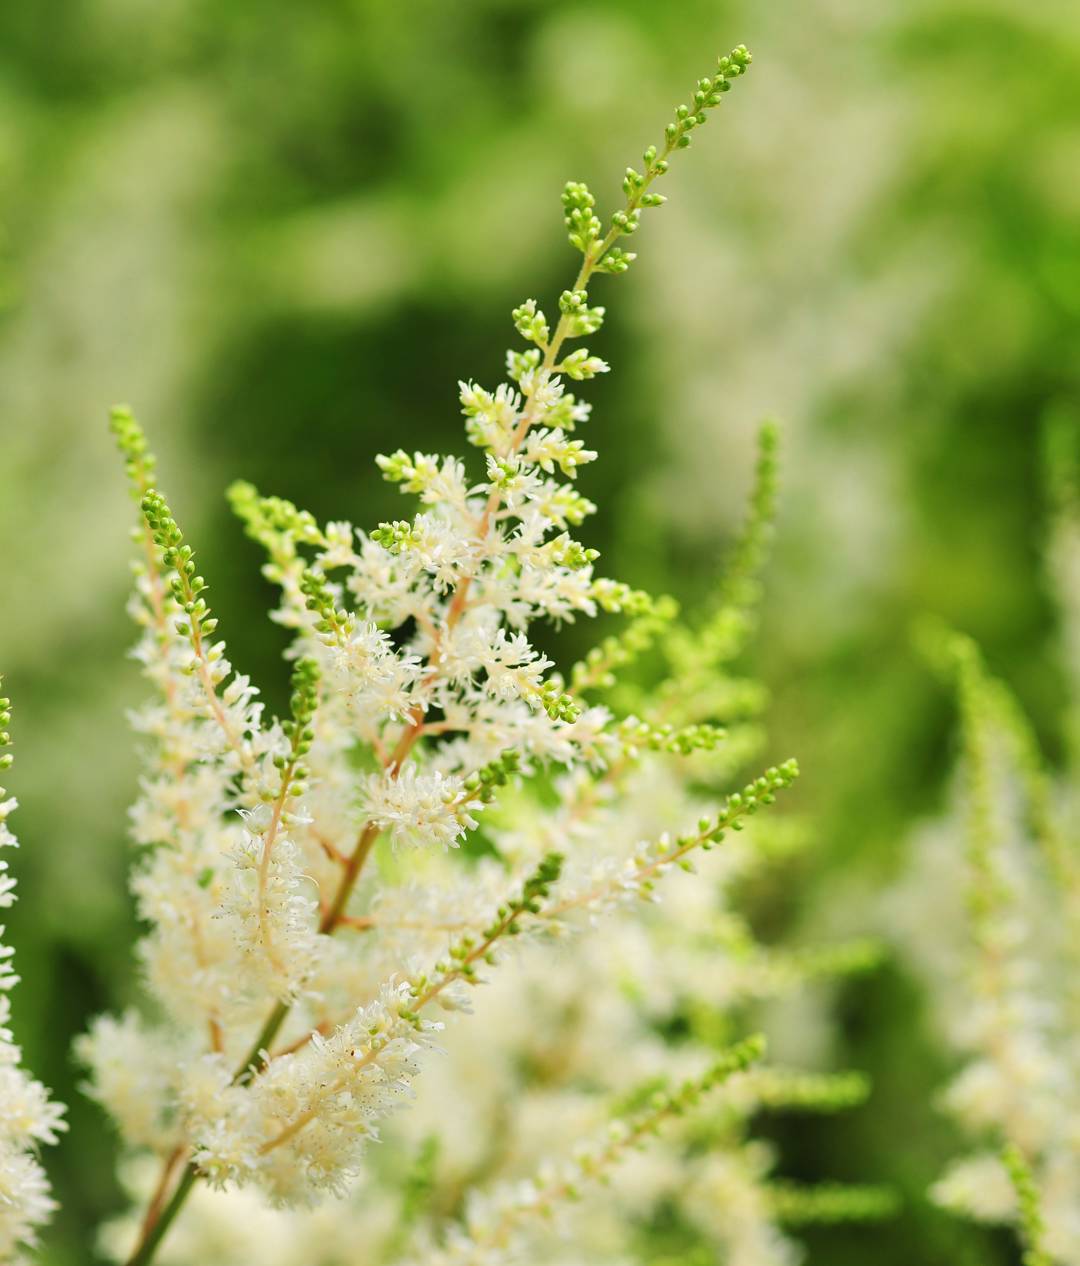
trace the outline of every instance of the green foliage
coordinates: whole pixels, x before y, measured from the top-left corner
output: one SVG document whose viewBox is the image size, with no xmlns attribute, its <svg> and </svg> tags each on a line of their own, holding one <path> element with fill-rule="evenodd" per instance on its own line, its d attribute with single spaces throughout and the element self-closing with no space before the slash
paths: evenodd
<svg viewBox="0 0 1080 1266">
<path fill-rule="evenodd" d="M 854 1185 L 820 1185 L 812 1187 L 799 1187 L 793 1184 L 775 1184 L 770 1193 L 776 1214 L 780 1221 L 790 1225 L 832 1224 L 850 1222 L 871 1222 L 887 1220 L 895 1217 L 899 1204 L 896 1193 L 886 1188 Z"/>
</svg>

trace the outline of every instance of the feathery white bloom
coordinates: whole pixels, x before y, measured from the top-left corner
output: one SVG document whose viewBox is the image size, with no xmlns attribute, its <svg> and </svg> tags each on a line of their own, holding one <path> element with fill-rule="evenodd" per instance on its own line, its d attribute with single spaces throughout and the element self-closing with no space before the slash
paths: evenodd
<svg viewBox="0 0 1080 1266">
<path fill-rule="evenodd" d="M 424 771 L 410 763 L 399 773 L 369 775 L 362 793 L 362 801 L 368 818 L 386 832 L 395 845 L 455 847 L 468 831 L 478 826 L 473 813 L 482 809 L 482 803 L 469 797 L 462 778 L 436 770 Z"/>
<path fill-rule="evenodd" d="M 199 1142 L 195 1160 L 214 1185 L 257 1179 L 276 1203 L 306 1203 L 320 1190 L 341 1194 L 348 1179 L 354 1177 L 367 1142 L 378 1137 L 379 1122 L 411 1094 L 411 1083 L 418 1071 L 417 1058 L 439 1026 L 428 1023 L 414 1024 L 400 1014 L 411 999 L 405 984 L 385 984 L 376 999 L 326 1038 L 316 1034 L 298 1051 L 275 1060 L 246 1087 L 230 1084 L 228 1072 L 214 1057 L 208 1057 L 209 1092 L 185 1100 L 191 1130 Z"/>
<path fill-rule="evenodd" d="M 91 1093 L 109 1112 L 130 1144 L 167 1154 L 181 1138 L 173 1113 L 177 1093 L 179 1070 L 193 1045 L 191 1036 L 150 1027 L 131 1010 L 120 1017 L 102 1016 L 95 1019 L 89 1031 L 78 1039 L 75 1053 L 93 1075 Z"/>
<path fill-rule="evenodd" d="M 43 1168 L 36 1154 L 41 1144 L 56 1144 L 60 1132 L 66 1129 L 63 1107 L 52 1101 L 46 1088 L 21 1068 L 21 1053 L 11 1032 L 11 991 L 19 980 L 12 967 L 12 948 L 3 943 L 4 927 L 0 924 L 0 1261 L 12 1260 L 21 1248 L 32 1247 L 37 1241 L 37 1229 L 48 1220 L 55 1207 Z M 0 848 L 16 848 L 18 842 L 8 823 L 18 803 L 0 787 Z M 14 885 L 6 859 L 0 857 L 0 908 L 10 907 L 15 900 Z M 9 700 L 0 698 L 0 750 L 8 744 L 6 725 L 10 719 Z M 10 756 L 0 760 L 0 773 L 10 764 Z"/>
</svg>

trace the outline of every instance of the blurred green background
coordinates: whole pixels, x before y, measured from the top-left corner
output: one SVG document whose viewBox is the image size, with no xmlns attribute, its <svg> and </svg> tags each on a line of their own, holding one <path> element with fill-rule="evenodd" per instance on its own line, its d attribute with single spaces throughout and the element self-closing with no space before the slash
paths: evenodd
<svg viewBox="0 0 1080 1266">
<path fill-rule="evenodd" d="M 278 699 L 284 679 L 257 554 L 227 515 L 221 490 L 241 474 L 314 510 L 371 526 L 398 506 L 370 458 L 397 445 L 451 451 L 460 446 L 455 380 L 499 381 L 511 306 L 530 295 L 549 302 L 572 278 L 558 197 L 565 178 L 585 178 L 610 210 L 622 175 L 719 51 L 745 40 L 756 64 L 671 177 L 669 207 L 645 222 L 634 271 L 605 285 L 610 320 L 598 348 L 616 371 L 595 385 L 588 439 L 603 455 L 581 482 L 603 509 L 590 532 L 609 574 L 692 601 L 704 591 L 741 512 L 757 421 L 773 413 L 785 426 L 785 500 L 756 667 L 771 687 L 775 754 L 798 754 L 821 847 L 792 874 L 794 919 L 805 933 L 875 932 L 875 895 L 900 871 L 911 826 L 938 804 L 951 756 L 951 710 L 911 648 L 910 621 L 931 610 L 975 634 L 1017 687 L 1053 753 L 1058 747 L 1053 616 L 1040 573 L 1039 418 L 1050 403 L 1075 396 L 1080 325 L 1080 7 L 1072 0 L 686 0 L 675 6 L 648 0 L 415 0 L 407 7 L 370 0 L 37 0 L 0 6 L 0 661 L 16 705 L 20 903 L 9 922 L 24 979 L 15 1007 L 31 1066 L 69 1102 L 76 1141 L 46 1158 L 64 1206 L 41 1260 L 52 1265 L 91 1261 L 90 1227 L 118 1202 L 108 1127 L 78 1095 L 68 1046 L 89 1015 L 133 997 L 124 813 L 137 775 L 123 711 L 142 695 L 124 615 L 131 510 L 104 424 L 109 404 L 130 401 L 160 452 L 162 480 L 200 554 L 234 659 Z M 905 1212 L 890 1228 L 822 1230 L 807 1237 L 811 1265 L 995 1266 L 1017 1260 L 1008 1240 L 949 1222 L 921 1194 L 955 1143 L 931 1102 L 944 1073 L 917 988 L 896 962 L 841 994 L 834 1058 L 871 1071 L 877 1091 L 858 1113 L 780 1128 L 787 1175 L 894 1182 L 905 1193 Z"/>
</svg>

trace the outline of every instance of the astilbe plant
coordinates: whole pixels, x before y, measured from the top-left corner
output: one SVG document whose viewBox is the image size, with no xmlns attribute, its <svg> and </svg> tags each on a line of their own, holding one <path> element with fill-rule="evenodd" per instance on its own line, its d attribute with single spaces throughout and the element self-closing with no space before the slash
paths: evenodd
<svg viewBox="0 0 1080 1266">
<path fill-rule="evenodd" d="M 991 675 L 974 640 L 950 630 L 927 624 L 922 639 L 931 660 L 955 689 L 960 712 L 961 760 L 949 817 L 922 832 L 912 879 L 923 896 L 904 894 L 911 954 L 921 964 L 946 1033 L 965 1062 L 943 1095 L 943 1105 L 970 1138 L 974 1150 L 953 1162 L 931 1193 L 945 1207 L 980 1222 L 1014 1224 L 1022 1240 L 1026 1266 L 1080 1266 L 1080 863 L 1075 850 L 1080 772 L 1076 743 L 1080 685 L 1076 648 L 1080 643 L 1080 501 L 1076 481 L 1076 421 L 1063 412 L 1048 422 L 1048 476 L 1054 512 L 1048 555 L 1053 589 L 1059 599 L 1067 689 L 1065 767 L 1059 779 L 1050 774 L 1032 727 L 1006 684 Z M 937 895 L 926 909 L 926 872 L 933 867 Z M 964 934 L 952 943 L 942 932 L 950 925 Z"/>
<path fill-rule="evenodd" d="M 112 424 L 140 510 L 134 617 L 143 631 L 136 651 L 155 696 L 135 717 L 147 760 L 131 825 L 140 854 L 132 885 L 146 932 L 138 953 L 152 1004 L 144 1013 L 100 1018 L 78 1045 L 95 1096 L 113 1117 L 128 1152 L 136 1211 L 105 1231 L 106 1247 L 132 1266 L 152 1261 L 349 1262 L 441 1262 L 625 1260 L 665 1215 L 703 1254 L 747 1266 L 796 1260 L 779 1222 L 881 1215 L 889 1200 L 875 1189 L 770 1185 L 771 1153 L 747 1133 L 759 1109 L 832 1110 L 860 1101 L 867 1088 L 855 1074 L 809 1074 L 761 1065 L 762 1039 L 739 1037 L 749 1004 L 873 960 L 864 944 L 785 952 L 759 944 L 734 902 L 742 878 L 781 859 L 799 840 L 789 824 L 739 833 L 798 773 L 793 760 L 767 769 L 733 794 L 723 790 L 761 743 L 762 690 L 732 670 L 751 633 L 775 493 L 776 432 L 765 427 L 749 519 L 712 607 L 694 627 L 679 625 L 676 605 L 595 573 L 596 553 L 571 535 L 594 509 L 573 480 L 595 456 L 575 434 L 590 410 L 567 388 L 608 368 L 576 340 L 599 330 L 605 313 L 589 294 L 596 275 L 625 273 L 635 257 L 621 243 L 662 199 L 654 187 L 751 60 L 742 46 L 725 56 L 624 181 L 625 204 L 604 229 L 585 185 L 565 186 L 565 222 L 582 264 L 551 322 L 531 299 L 512 313 L 525 348 L 509 352 L 507 385 L 460 384 L 467 435 L 484 460 L 477 475 L 461 459 L 400 451 L 377 459 L 385 477 L 421 503 L 416 515 L 366 532 L 312 515 L 241 482 L 229 494 L 282 596 L 274 618 L 291 633 L 292 693 L 288 717 L 267 717 L 252 683 L 228 662 L 195 555 L 157 483 L 154 459 L 130 410 L 115 409 Z M 530 641 L 529 626 L 606 614 L 627 622 L 563 675 Z M 573 1256 L 542 1226 L 616 1171 L 630 1177 L 573 1223 Z M 51 1137 L 57 1113 L 45 1108 L 34 1137 Z M 700 878 L 693 863 L 723 843 Z M 655 1134 L 652 1169 L 637 1150 Z"/>
<path fill-rule="evenodd" d="M 722 1054 L 748 1005 L 785 994 L 811 978 L 865 968 L 873 953 L 860 942 L 791 952 L 759 945 L 733 903 L 740 881 L 777 862 L 802 842 L 790 819 L 737 832 L 780 773 L 752 782 L 716 817 L 717 788 L 760 746 L 761 690 L 728 667 L 753 630 L 758 569 L 772 513 L 775 481 L 775 432 L 765 429 L 750 516 L 712 610 L 694 633 L 677 625 L 672 602 L 655 603 L 619 637 L 607 639 L 570 673 L 579 699 L 605 691 L 614 705 L 604 723 L 612 738 L 600 767 L 555 768 L 524 780 L 506 781 L 461 849 L 377 851 L 378 876 L 367 871 L 340 934 L 360 939 L 348 953 L 365 955 L 366 997 L 403 961 L 433 962 L 450 945 L 443 969 L 464 955 L 459 936 L 480 923 L 516 873 L 547 883 L 554 844 L 569 857 L 547 903 L 521 919 L 527 935 L 475 998 L 476 1016 L 439 1034 L 442 1057 L 427 1062 L 411 1112 L 383 1124 L 380 1147 L 363 1155 L 363 1184 L 347 1201 L 281 1215 L 253 1192 L 198 1190 L 161 1260 L 243 1262 L 349 1261 L 347 1246 L 361 1240 L 378 1261 L 562 1261 L 540 1215 L 562 1212 L 576 1249 L 598 1260 L 621 1260 L 634 1243 L 647 1250 L 651 1227 L 676 1211 L 680 1234 L 739 1263 L 790 1263 L 797 1255 L 778 1223 L 882 1215 L 890 1201 L 880 1190 L 833 1186 L 808 1190 L 768 1182 L 771 1154 L 746 1132 L 750 1115 L 763 1110 L 833 1111 L 863 1100 L 867 1085 L 857 1074 L 806 1074 L 783 1068 L 740 1069 L 755 1043 Z M 655 683 L 614 682 L 611 668 L 650 648 L 662 652 Z M 718 828 L 728 822 L 734 832 L 711 858 L 705 881 L 691 871 L 691 853 L 710 849 Z M 731 1078 L 690 1121 L 677 1121 L 716 1079 L 718 1066 Z M 233 499 L 261 534 L 253 491 L 241 485 Z M 662 826 L 674 816 L 699 825 L 681 840 L 664 839 Z M 663 1124 L 647 1160 L 614 1166 Z M 125 1221 L 109 1231 L 118 1253 L 131 1242 L 132 1227 Z M 310 1004 L 300 1037 L 326 1012 Z M 587 1193 L 586 1215 L 574 1217 L 572 1197 Z M 673 1046 L 665 1033 L 682 1027 L 687 1035 Z M 600 1176 L 615 1179 L 604 1196 L 595 1187 Z M 133 1185 L 144 1189 L 148 1177 L 140 1168 Z M 681 1079 L 673 1098 L 663 1081 Z M 722 733 L 709 716 L 730 722 Z"/>
</svg>

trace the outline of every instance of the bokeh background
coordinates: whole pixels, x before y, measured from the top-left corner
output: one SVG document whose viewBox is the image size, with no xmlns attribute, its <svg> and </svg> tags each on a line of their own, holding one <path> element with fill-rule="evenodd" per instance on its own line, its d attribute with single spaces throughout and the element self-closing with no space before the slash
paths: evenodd
<svg viewBox="0 0 1080 1266">
<path fill-rule="evenodd" d="M 952 754 L 952 712 L 911 645 L 911 621 L 931 611 L 976 635 L 1031 711 L 1051 754 L 1059 750 L 1054 615 L 1041 574 L 1040 417 L 1076 394 L 1080 324 L 1080 9 L 1073 0 L 543 0 L 305 0 L 36 0 L 0 6 L 0 662 L 16 704 L 20 903 L 9 922 L 20 965 L 19 1032 L 33 1068 L 69 1102 L 76 1141 L 47 1158 L 64 1208 L 41 1259 L 52 1266 L 93 1260 L 91 1226 L 119 1205 L 109 1128 L 78 1094 L 69 1043 L 91 1014 L 134 997 L 124 812 L 137 774 L 123 713 L 141 694 L 124 614 L 131 507 L 105 427 L 109 404 L 130 401 L 150 432 L 168 492 L 200 554 L 234 659 L 279 700 L 285 679 L 256 552 L 229 518 L 221 490 L 241 474 L 315 511 L 372 525 L 397 507 L 370 458 L 397 445 L 448 451 L 460 445 L 455 380 L 498 381 L 512 306 L 530 294 L 549 303 L 572 275 L 557 198 L 565 178 L 585 178 L 610 208 L 621 176 L 718 51 L 745 40 L 756 64 L 670 178 L 668 207 L 645 220 L 636 269 L 607 283 L 608 324 L 599 347 L 616 372 L 595 384 L 589 440 L 603 455 L 581 482 L 603 509 L 591 531 L 609 573 L 692 602 L 706 590 L 741 511 L 759 419 L 776 415 L 784 429 L 784 506 L 755 667 L 771 688 L 773 747 L 803 764 L 802 808 L 815 822 L 820 846 L 791 872 L 785 916 L 800 933 L 880 932 L 877 896 L 901 872 L 913 827 L 939 804 Z M 951 1223 L 922 1194 L 956 1144 L 932 1099 L 946 1072 L 916 984 L 896 957 L 838 994 L 830 1057 L 871 1072 L 876 1093 L 859 1112 L 778 1127 L 787 1176 L 891 1182 L 904 1194 L 903 1214 L 886 1228 L 821 1230 L 807 1236 L 811 1266 L 1000 1265 L 1018 1260 L 1008 1238 Z"/>
</svg>

